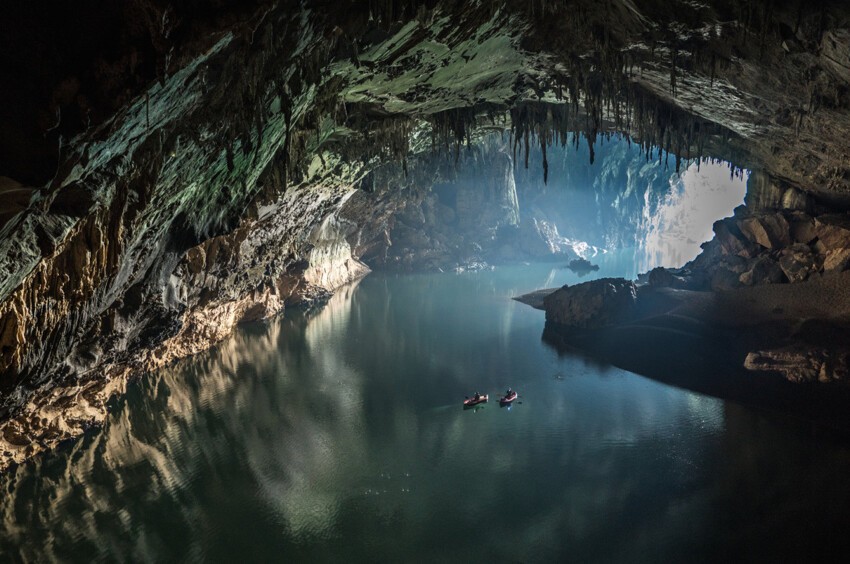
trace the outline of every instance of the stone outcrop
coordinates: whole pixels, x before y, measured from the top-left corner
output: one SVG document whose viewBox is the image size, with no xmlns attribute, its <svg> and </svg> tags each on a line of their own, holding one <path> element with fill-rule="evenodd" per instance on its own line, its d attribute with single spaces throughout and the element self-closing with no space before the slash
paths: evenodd
<svg viewBox="0 0 850 564">
<path fill-rule="evenodd" d="M 827 384 L 835 382 L 844 383 L 850 378 L 850 350 L 834 350 L 796 345 L 792 345 L 781 349 L 755 351 L 748 354 L 744 361 L 744 367 L 753 371 L 765 371 L 781 373 L 786 380 L 797 383 L 816 383 Z"/>
<path fill-rule="evenodd" d="M 581 258 L 571 260 L 567 266 L 567 268 L 575 273 L 580 277 L 585 276 L 590 273 L 599 270 L 599 266 L 590 262 L 588 259 Z"/>
<path fill-rule="evenodd" d="M 637 300 L 637 290 L 634 282 L 615 278 L 604 278 L 572 286 L 565 286 L 546 297 L 543 302 L 547 321 L 569 328 L 590 329 L 604 327 L 627 321 L 632 317 Z"/>
<path fill-rule="evenodd" d="M 738 223 L 738 227 L 744 237 L 752 243 L 755 243 L 767 249 L 772 250 L 785 247 L 790 243 L 790 239 L 789 226 L 787 220 L 780 214 L 773 214 L 769 215 L 760 215 L 743 218 Z"/>
<path fill-rule="evenodd" d="M 740 207 L 734 216 L 715 222 L 713 229 L 716 237 L 703 245 L 703 252 L 680 271 L 657 269 L 650 273 L 650 283 L 654 285 L 699 290 L 728 290 L 743 286 L 784 283 L 800 283 L 814 276 L 846 271 L 850 266 L 850 230 L 850 220 L 846 214 L 811 215 L 805 212 L 785 209 L 754 211 Z"/>
</svg>

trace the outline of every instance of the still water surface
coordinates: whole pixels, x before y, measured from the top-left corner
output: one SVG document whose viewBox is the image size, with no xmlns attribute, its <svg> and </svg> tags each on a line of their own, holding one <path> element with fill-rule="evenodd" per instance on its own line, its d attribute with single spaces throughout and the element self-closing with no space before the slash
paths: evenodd
<svg viewBox="0 0 850 564">
<path fill-rule="evenodd" d="M 571 272 L 542 264 L 478 273 L 400 276 L 373 275 L 339 292 L 324 308 L 247 326 L 216 349 L 142 380 L 118 403 L 103 430 L 2 477 L 0 560 L 21 561 L 542 562 L 631 562 L 795 559 L 838 547 L 850 522 L 850 449 L 801 423 L 672 387 L 578 356 L 561 356 L 541 342 L 544 314 L 509 299 L 514 295 L 578 280 Z M 461 410 L 461 399 L 477 390 L 495 395 L 509 386 L 521 392 L 520 402 L 509 409 L 492 402 L 479 410 Z M 628 273 L 628 263 L 610 256 L 595 276 Z"/>
</svg>

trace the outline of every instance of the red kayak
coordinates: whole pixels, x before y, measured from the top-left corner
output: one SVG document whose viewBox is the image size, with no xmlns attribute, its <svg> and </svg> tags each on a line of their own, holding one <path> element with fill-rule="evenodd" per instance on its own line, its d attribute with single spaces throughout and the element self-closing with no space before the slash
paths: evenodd
<svg viewBox="0 0 850 564">
<path fill-rule="evenodd" d="M 511 403 L 518 398 L 518 394 L 516 391 L 512 391 L 511 393 L 500 398 L 499 403 L 502 405 L 506 405 Z"/>
<path fill-rule="evenodd" d="M 471 407 L 483 403 L 487 403 L 489 395 L 485 394 L 481 395 L 477 398 L 474 397 L 465 399 L 463 403 L 463 407 Z"/>
</svg>

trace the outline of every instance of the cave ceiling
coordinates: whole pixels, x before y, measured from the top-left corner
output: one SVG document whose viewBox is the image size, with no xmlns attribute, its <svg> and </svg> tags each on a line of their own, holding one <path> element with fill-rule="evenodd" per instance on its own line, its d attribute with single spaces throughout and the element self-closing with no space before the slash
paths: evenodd
<svg viewBox="0 0 850 564">
<path fill-rule="evenodd" d="M 384 153 L 404 159 L 419 121 L 442 145 L 469 142 L 469 129 L 505 124 L 521 144 L 563 142 L 565 131 L 581 131 L 592 142 L 596 136 L 621 131 L 639 142 L 684 156 L 717 156 L 751 168 L 765 169 L 772 177 L 827 196 L 849 192 L 847 133 L 850 129 L 850 11 L 844 3 L 624 1 L 584 2 L 373 2 L 361 3 L 227 2 L 199 3 L 140 0 L 123 3 L 94 2 L 80 7 L 54 1 L 51 11 L 32 6 L 7 7 L 3 25 L 4 87 L 1 114 L 4 132 L 0 173 L 26 185 L 67 184 L 65 169 L 77 153 L 93 152 L 98 143 L 109 146 L 111 154 L 131 152 L 122 141 L 149 137 L 152 131 L 169 138 L 189 132 L 169 131 L 176 121 L 204 143 L 204 130 L 220 144 L 249 143 L 250 131 L 264 127 L 274 113 L 284 114 L 286 130 L 316 130 L 316 141 L 344 148 L 347 157 Z M 294 169 L 301 156 L 288 138 L 283 145 Z M 187 83 L 172 86 L 176 76 Z"/>
</svg>

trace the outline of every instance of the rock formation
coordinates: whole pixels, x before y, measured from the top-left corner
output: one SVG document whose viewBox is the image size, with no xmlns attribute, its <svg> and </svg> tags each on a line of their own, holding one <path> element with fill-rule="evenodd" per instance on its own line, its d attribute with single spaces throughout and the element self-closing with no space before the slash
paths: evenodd
<svg viewBox="0 0 850 564">
<path fill-rule="evenodd" d="M 637 289 L 633 282 L 621 279 L 604 278 L 572 286 L 565 286 L 546 297 L 544 301 L 547 322 L 571 328 L 592 329 L 609 326 L 628 321 L 633 317 L 637 298 Z"/>
<path fill-rule="evenodd" d="M 574 272 L 580 277 L 585 276 L 591 272 L 599 270 L 599 266 L 592 263 L 586 259 L 580 258 L 569 261 L 567 268 Z"/>
<path fill-rule="evenodd" d="M 681 279 L 703 287 L 726 288 L 792 281 L 791 287 L 847 267 L 846 212 L 850 190 L 850 9 L 838 0 L 817 6 L 731 1 L 684 5 L 676 1 L 479 2 L 355 3 L 219 0 L 205 7 L 169 0 L 132 0 L 125 2 L 11 4 L 0 9 L 0 255 L 0 467 L 76 434 L 102 419 L 107 399 L 127 378 L 212 345 L 241 320 L 262 318 L 291 304 L 320 298 L 374 266 L 439 267 L 473 261 L 491 250 L 516 248 L 544 234 L 550 251 L 573 244 L 542 218 L 521 218 L 505 171 L 516 162 L 537 166 L 548 183 L 552 146 L 585 143 L 593 163 L 597 138 L 620 133 L 642 148 L 644 157 L 680 169 L 681 161 L 705 155 L 756 171 L 749 208 L 716 226 L 717 237 Z M 505 137 L 507 150 L 489 156 L 488 192 L 470 192 L 448 170 L 474 170 L 472 152 L 490 132 Z M 482 236 L 423 228 L 458 226 L 487 230 Z"/>
</svg>

